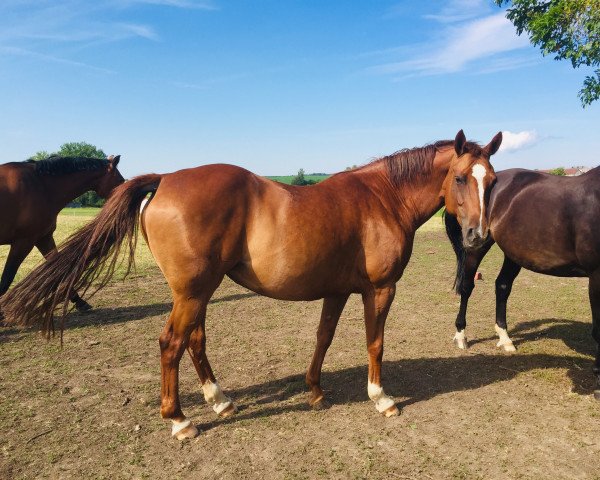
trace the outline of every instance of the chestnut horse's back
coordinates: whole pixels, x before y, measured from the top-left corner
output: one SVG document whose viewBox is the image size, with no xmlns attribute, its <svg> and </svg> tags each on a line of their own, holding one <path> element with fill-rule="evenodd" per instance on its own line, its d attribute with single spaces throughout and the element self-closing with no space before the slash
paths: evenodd
<svg viewBox="0 0 600 480">
<path fill-rule="evenodd" d="M 203 284 L 218 284 L 225 274 L 246 288 L 270 297 L 291 300 L 311 300 L 331 295 L 361 291 L 367 274 L 363 250 L 371 244 L 363 239 L 366 224 L 371 233 L 379 228 L 386 231 L 379 238 L 394 232 L 390 243 L 404 237 L 399 226 L 383 219 L 387 216 L 381 209 L 381 200 L 370 192 L 364 183 L 351 173 L 340 175 L 310 187 L 289 186 L 260 177 L 242 168 L 229 165 L 209 165 L 164 175 L 154 197 L 144 209 L 142 221 L 150 249 L 173 290 L 184 292 Z"/>
</svg>

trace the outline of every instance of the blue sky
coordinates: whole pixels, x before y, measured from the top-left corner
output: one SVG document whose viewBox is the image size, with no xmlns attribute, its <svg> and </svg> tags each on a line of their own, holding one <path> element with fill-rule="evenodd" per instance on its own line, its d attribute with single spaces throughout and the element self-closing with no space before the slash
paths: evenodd
<svg viewBox="0 0 600 480">
<path fill-rule="evenodd" d="M 468 138 L 486 143 L 499 130 L 507 132 L 504 147 L 493 162 L 497 170 L 517 166 L 532 168 L 598 164 L 600 101 L 584 110 L 576 97 L 586 72 L 545 57 L 523 37 L 518 37 L 502 11 L 486 0 L 408 1 L 345 1 L 107 0 L 1 0 L 0 9 L 0 162 L 22 160 L 40 150 L 53 151 L 67 141 L 86 141 L 122 157 L 122 172 L 127 176 L 150 172 L 167 172 L 207 163 L 234 163 L 264 175 L 293 174 L 301 167 L 308 172 L 334 172 L 398 150 L 452 137 L 463 127 Z"/>
</svg>

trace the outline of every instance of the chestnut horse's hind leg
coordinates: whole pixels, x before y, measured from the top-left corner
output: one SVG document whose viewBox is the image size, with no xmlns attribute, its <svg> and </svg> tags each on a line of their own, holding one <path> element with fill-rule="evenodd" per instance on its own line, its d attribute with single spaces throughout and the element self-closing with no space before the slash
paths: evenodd
<svg viewBox="0 0 600 480">
<path fill-rule="evenodd" d="M 589 295 L 592 313 L 592 336 L 597 344 L 596 356 L 593 367 L 593 372 L 596 378 L 596 388 L 594 392 L 594 396 L 596 400 L 600 400 L 600 270 L 597 270 L 589 276 Z"/>
<path fill-rule="evenodd" d="M 35 245 L 43 256 L 47 258 L 51 255 L 57 252 L 57 249 L 52 233 L 51 233 L 43 237 L 38 240 Z M 80 297 L 77 292 L 73 292 L 70 297 L 70 300 L 75 306 L 78 311 L 83 312 L 88 311 L 92 309 L 91 305 Z"/>
<path fill-rule="evenodd" d="M 182 354 L 188 346 L 191 332 L 196 328 L 198 319 L 202 308 L 200 301 L 181 295 L 175 297 L 173 309 L 159 339 L 161 354 L 161 417 L 173 420 L 172 435 L 179 439 L 192 438 L 198 435 L 198 429 L 188 420 L 182 412 L 179 399 L 179 365 Z"/>
<path fill-rule="evenodd" d="M 349 296 L 345 296 L 324 298 L 320 322 L 317 332 L 317 343 L 311 363 L 306 375 L 306 382 L 310 390 L 309 405 L 316 409 L 323 408 L 326 406 L 323 393 L 320 384 L 322 364 L 327 351 L 332 341 L 338 321 Z"/>
<path fill-rule="evenodd" d="M 368 395 L 375 403 L 376 409 L 387 417 L 399 415 L 399 411 L 393 399 L 386 395 L 381 385 L 381 364 L 383 355 L 384 343 L 384 331 L 385 323 L 390 307 L 395 295 L 395 285 L 382 288 L 377 288 L 370 292 L 363 294 L 368 355 L 369 359 L 368 372 Z"/>
<path fill-rule="evenodd" d="M 521 270 L 520 266 L 505 256 L 501 270 L 496 280 L 496 322 L 495 329 L 499 337 L 497 347 L 502 347 L 507 352 L 512 352 L 516 351 L 512 341 L 509 337 L 507 331 L 506 313 L 507 309 L 507 302 L 512 289 L 513 282 Z"/>
<path fill-rule="evenodd" d="M 231 399 L 224 394 L 214 375 L 206 354 L 205 319 L 208 300 L 201 302 L 197 326 L 191 334 L 188 349 L 191 358 L 200 379 L 204 396 L 207 403 L 212 404 L 213 410 L 220 416 L 225 417 L 234 414 L 237 410 Z"/>
</svg>

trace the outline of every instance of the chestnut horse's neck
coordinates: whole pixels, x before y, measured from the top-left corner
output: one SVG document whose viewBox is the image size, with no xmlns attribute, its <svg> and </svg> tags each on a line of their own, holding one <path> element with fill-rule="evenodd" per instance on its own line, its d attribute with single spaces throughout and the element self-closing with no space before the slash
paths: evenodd
<svg viewBox="0 0 600 480">
<path fill-rule="evenodd" d="M 394 181 L 391 177 L 390 169 L 384 160 L 372 164 L 375 169 L 379 170 L 379 185 L 380 195 L 387 197 L 390 210 L 395 211 L 399 221 L 406 231 L 415 230 L 435 214 L 444 205 L 444 200 L 441 194 L 443 184 L 454 156 L 454 150 L 451 144 L 434 149 L 432 161 L 428 160 L 411 172 L 410 177 L 404 180 Z"/>
</svg>

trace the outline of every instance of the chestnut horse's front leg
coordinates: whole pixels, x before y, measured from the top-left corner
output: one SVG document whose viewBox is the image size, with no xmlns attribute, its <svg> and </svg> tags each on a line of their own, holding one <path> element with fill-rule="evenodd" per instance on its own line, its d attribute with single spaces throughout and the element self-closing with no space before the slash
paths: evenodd
<svg viewBox="0 0 600 480">
<path fill-rule="evenodd" d="M 327 405 L 324 400 L 324 395 L 320 384 L 321 376 L 321 371 L 325 355 L 332 341 L 341 314 L 349 296 L 346 295 L 338 297 L 328 297 L 324 299 L 320 321 L 317 333 L 317 343 L 311 364 L 306 375 L 306 383 L 310 390 L 309 404 L 312 408 L 317 409 L 323 408 Z"/>
<path fill-rule="evenodd" d="M 365 315 L 365 320 L 368 356 L 369 356 L 368 375 L 368 395 L 375 403 L 376 409 L 387 417 L 399 415 L 399 411 L 393 399 L 386 395 L 381 385 L 381 366 L 384 344 L 384 331 L 385 323 L 390 307 L 395 295 L 395 284 L 381 288 L 375 288 L 371 291 L 363 293 L 363 299 Z"/>
</svg>

